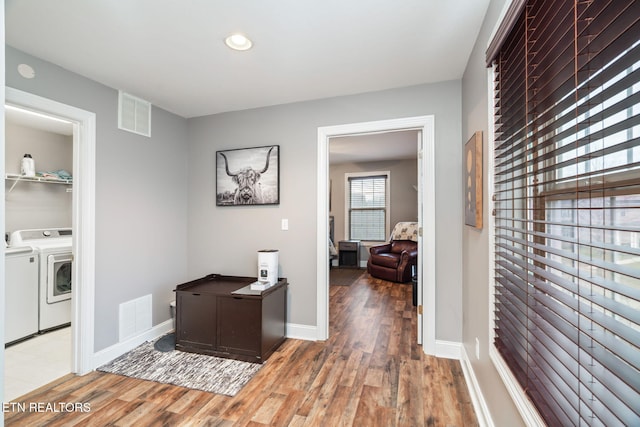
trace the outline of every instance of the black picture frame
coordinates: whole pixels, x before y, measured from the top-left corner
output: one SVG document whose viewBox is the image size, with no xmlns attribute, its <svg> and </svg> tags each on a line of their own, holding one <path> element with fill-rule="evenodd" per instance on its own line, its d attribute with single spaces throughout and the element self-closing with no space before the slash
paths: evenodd
<svg viewBox="0 0 640 427">
<path fill-rule="evenodd" d="M 280 204 L 280 178 L 279 174 L 280 146 L 276 145 L 216 151 L 216 206 L 241 206 L 276 205 Z"/>
</svg>

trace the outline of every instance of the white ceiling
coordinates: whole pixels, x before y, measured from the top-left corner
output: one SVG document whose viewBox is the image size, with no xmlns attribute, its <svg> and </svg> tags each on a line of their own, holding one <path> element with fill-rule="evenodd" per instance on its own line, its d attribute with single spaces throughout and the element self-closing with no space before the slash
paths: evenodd
<svg viewBox="0 0 640 427">
<path fill-rule="evenodd" d="M 177 0 L 5 0 L 6 43 L 16 48 L 116 89 L 121 89 L 186 118 L 238 110 L 457 79 L 461 78 L 490 0 L 271 0 L 237 0 L 231 1 Z M 224 37 L 238 30 L 253 39 L 254 47 L 246 52 L 231 51 L 223 43 Z"/>
<path fill-rule="evenodd" d="M 417 159 L 417 146 L 418 131 L 399 131 L 373 134 L 338 137 L 334 137 L 330 139 L 329 150 L 329 163 L 333 165 L 341 163 L 360 162 L 368 162 L 384 160 L 394 160 Z"/>
<path fill-rule="evenodd" d="M 73 123 L 44 115 L 20 108 L 6 108 L 5 110 L 5 121 L 8 123 L 12 123 L 21 126 L 63 135 L 69 136 L 73 135 Z"/>
</svg>

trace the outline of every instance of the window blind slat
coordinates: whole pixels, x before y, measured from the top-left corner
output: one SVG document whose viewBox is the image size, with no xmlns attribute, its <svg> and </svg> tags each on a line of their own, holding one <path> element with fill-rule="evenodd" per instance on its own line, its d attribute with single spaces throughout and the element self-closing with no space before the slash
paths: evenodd
<svg viewBox="0 0 640 427">
<path fill-rule="evenodd" d="M 536 314 L 530 318 L 536 328 L 531 329 L 531 337 L 536 337 L 531 346 L 540 350 L 538 343 L 544 345 L 551 351 L 552 357 L 548 357 L 546 361 L 554 370 L 554 379 L 556 375 L 562 378 L 565 383 L 573 380 L 562 373 L 568 368 L 576 376 L 580 352 L 566 353 L 573 348 L 572 344 L 579 347 L 579 351 L 589 353 L 593 359 L 590 365 L 590 370 L 601 383 L 607 385 L 609 389 L 620 390 L 617 397 L 631 406 L 640 396 L 625 383 L 629 382 L 638 388 L 638 377 L 634 375 L 635 369 L 620 361 L 612 364 L 607 368 L 597 362 L 600 358 L 605 361 L 610 359 L 605 351 L 591 345 L 591 340 L 595 339 L 582 334 L 586 339 L 579 338 L 576 327 L 579 323 L 576 311 L 561 304 L 557 304 L 558 300 L 554 298 L 548 298 L 552 293 L 533 293 L 533 298 L 540 304 L 531 307 L 538 307 L 532 311 Z M 507 318 L 510 317 L 501 311 L 501 315 Z M 562 331 L 562 335 L 557 335 L 558 331 Z M 522 359 L 527 357 L 521 354 Z M 555 292 L 556 296 L 562 294 Z M 510 331 L 513 337 L 514 331 Z"/>
</svg>

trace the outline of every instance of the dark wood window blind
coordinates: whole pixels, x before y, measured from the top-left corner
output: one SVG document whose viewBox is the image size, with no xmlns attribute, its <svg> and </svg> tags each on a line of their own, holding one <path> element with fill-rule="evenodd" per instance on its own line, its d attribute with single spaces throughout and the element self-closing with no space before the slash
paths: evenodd
<svg viewBox="0 0 640 427">
<path fill-rule="evenodd" d="M 640 1 L 620 0 L 537 0 L 524 2 L 507 36 L 489 59 L 495 67 L 495 155 L 494 159 L 495 269 L 495 346 L 544 420 L 551 426 L 592 425 L 640 426 Z"/>
<path fill-rule="evenodd" d="M 386 209 L 387 179 L 386 175 L 375 176 L 349 177 L 349 219 L 350 227 L 349 238 L 355 240 L 378 241 L 386 241 Z"/>
</svg>

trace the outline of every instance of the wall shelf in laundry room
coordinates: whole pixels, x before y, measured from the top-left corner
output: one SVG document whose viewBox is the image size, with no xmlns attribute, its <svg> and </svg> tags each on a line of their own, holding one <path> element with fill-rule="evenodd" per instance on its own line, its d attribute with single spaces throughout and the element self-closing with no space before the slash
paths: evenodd
<svg viewBox="0 0 640 427">
<path fill-rule="evenodd" d="M 4 178 L 9 181 L 15 181 L 11 187 L 7 192 L 7 194 L 11 192 L 19 181 L 28 182 L 45 183 L 52 184 L 56 184 L 73 185 L 73 179 L 65 179 L 49 177 L 44 177 L 40 176 L 30 177 L 18 174 L 13 174 L 7 173 Z M 70 187 L 67 191 L 71 191 Z"/>
</svg>

